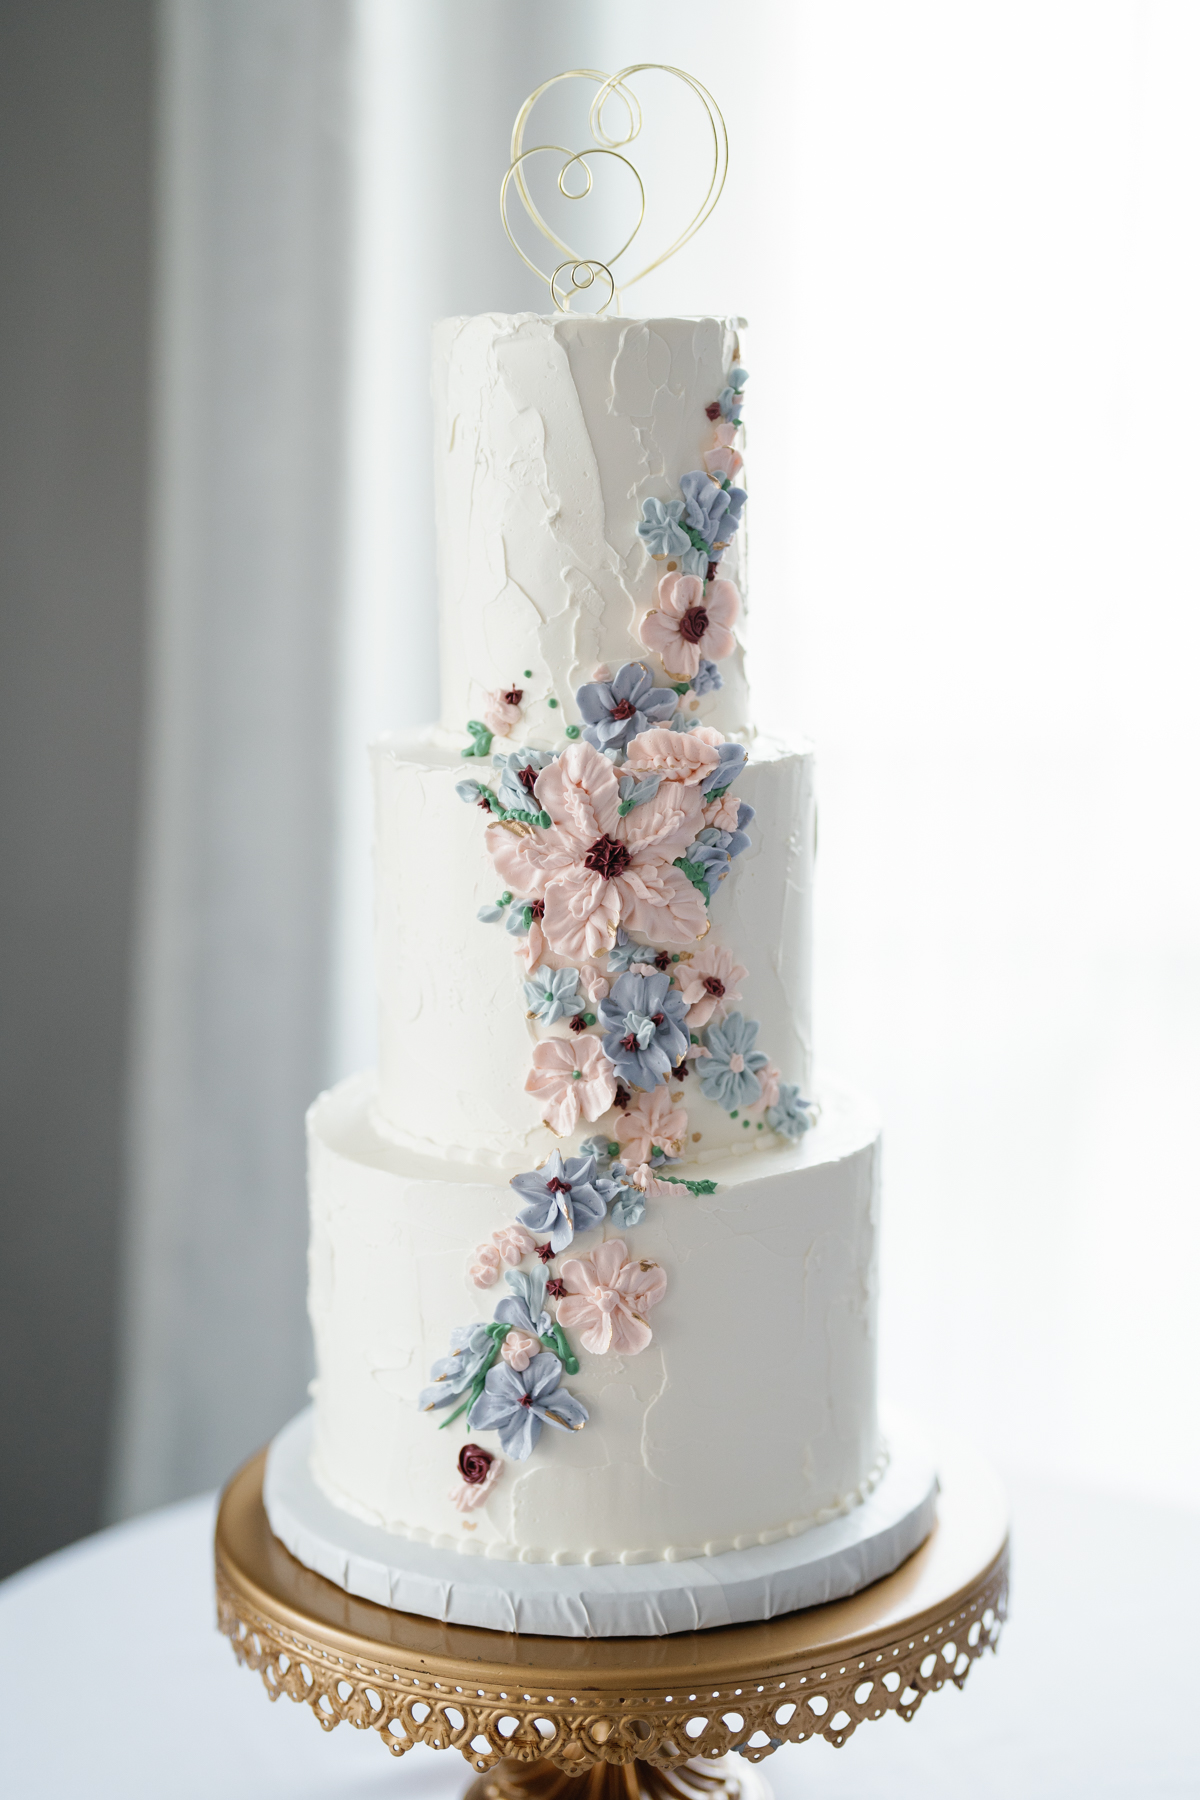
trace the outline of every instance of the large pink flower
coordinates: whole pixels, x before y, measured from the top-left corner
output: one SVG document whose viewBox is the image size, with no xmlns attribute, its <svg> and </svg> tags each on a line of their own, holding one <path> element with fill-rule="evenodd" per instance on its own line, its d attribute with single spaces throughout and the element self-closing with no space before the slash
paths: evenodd
<svg viewBox="0 0 1200 1800">
<path fill-rule="evenodd" d="M 610 1350 L 627 1355 L 637 1354 L 649 1345 L 653 1336 L 643 1314 L 662 1299 L 667 1287 L 666 1273 L 656 1264 L 629 1260 L 626 1242 L 617 1238 L 601 1244 L 591 1255 L 567 1259 L 561 1266 L 561 1277 L 569 1293 L 558 1303 L 558 1321 L 566 1328 L 578 1328 L 581 1345 L 592 1354 L 603 1354 Z"/>
<path fill-rule="evenodd" d="M 598 956 L 609 948 L 619 923 L 664 945 L 686 945 L 701 935 L 707 923 L 703 899 L 674 863 L 701 829 L 702 801 L 698 793 L 676 781 L 664 782 L 655 797 L 621 817 L 618 782 L 612 763 L 586 742 L 576 742 L 539 774 L 533 792 L 554 823 L 547 829 L 500 823 L 488 827 L 488 843 L 496 871 L 512 890 L 544 900 L 542 932 L 552 951 L 565 957 Z M 649 732 L 634 740 L 634 748 L 645 737 L 679 735 Z M 709 749 L 710 767 L 716 767 L 716 751 Z"/>
<path fill-rule="evenodd" d="M 594 1036 L 582 1035 L 573 1038 L 552 1037 L 541 1040 L 534 1046 L 532 1067 L 525 1084 L 526 1090 L 538 1096 L 542 1103 L 542 1119 L 558 1136 L 566 1136 L 574 1130 L 581 1115 L 590 1122 L 597 1119 L 613 1105 L 616 1089 L 613 1065 L 604 1054 L 600 1040 Z"/>
<path fill-rule="evenodd" d="M 639 1092 L 636 1098 L 614 1123 L 614 1135 L 624 1151 L 622 1160 L 629 1164 L 641 1164 L 649 1161 L 654 1144 L 669 1156 L 676 1157 L 681 1154 L 683 1140 L 687 1130 L 687 1113 L 681 1109 L 673 1109 L 665 1085 L 659 1085 L 652 1090 Z"/>
<path fill-rule="evenodd" d="M 738 590 L 729 580 L 715 579 L 706 586 L 700 577 L 673 572 L 665 575 L 658 585 L 658 606 L 643 619 L 638 631 L 643 643 L 662 657 L 665 670 L 676 679 L 689 679 L 697 674 L 702 656 L 718 662 L 731 654 L 736 644 L 731 628 L 741 608 Z"/>
<path fill-rule="evenodd" d="M 717 746 L 725 740 L 710 728 L 702 727 L 695 731 L 684 733 L 665 728 L 653 728 L 638 735 L 629 747 L 625 766 L 628 772 L 641 776 L 656 772 L 665 777 L 656 799 L 679 784 L 694 790 L 698 784 L 704 783 L 717 767 L 719 759 Z"/>
<path fill-rule="evenodd" d="M 718 1010 L 724 1011 L 742 999 L 740 984 L 749 971 L 735 961 L 730 951 L 722 946 L 706 945 L 704 949 L 694 954 L 688 962 L 676 966 L 675 977 L 688 1008 L 687 1023 L 692 1030 L 697 1030 L 709 1022 Z"/>
</svg>

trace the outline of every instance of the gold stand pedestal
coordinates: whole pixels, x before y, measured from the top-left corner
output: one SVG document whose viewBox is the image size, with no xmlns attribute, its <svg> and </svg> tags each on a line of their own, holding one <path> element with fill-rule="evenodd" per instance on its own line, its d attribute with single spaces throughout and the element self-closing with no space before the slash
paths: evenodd
<svg viewBox="0 0 1200 1800">
<path fill-rule="evenodd" d="M 221 1500 L 215 1545 L 218 1621 L 242 1664 L 258 1670 L 272 1700 L 283 1693 L 308 1703 L 326 1731 L 343 1721 L 376 1731 L 396 1756 L 417 1744 L 460 1751 L 478 1774 L 468 1800 L 737 1800 L 754 1800 L 766 1787 L 750 1767 L 783 1744 L 818 1736 L 843 1745 L 859 1723 L 893 1711 L 910 1720 L 926 1694 L 952 1680 L 961 1687 L 974 1661 L 997 1642 L 1006 1611 L 1008 1580 L 1007 1514 L 1002 1492 L 988 1465 L 964 1445 L 941 1455 L 938 1522 L 928 1541 L 893 1574 L 847 1599 L 762 1622 L 658 1638 L 586 1639 L 510 1635 L 403 1614 L 351 1595 L 297 1562 L 271 1533 L 262 1502 L 263 1452 L 234 1476 Z"/>
</svg>

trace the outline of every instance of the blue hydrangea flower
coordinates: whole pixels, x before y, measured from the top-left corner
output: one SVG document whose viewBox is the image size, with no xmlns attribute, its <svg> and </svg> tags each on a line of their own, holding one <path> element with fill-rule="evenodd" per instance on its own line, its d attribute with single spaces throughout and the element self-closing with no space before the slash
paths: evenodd
<svg viewBox="0 0 1200 1800">
<path fill-rule="evenodd" d="M 477 1374 L 493 1351 L 493 1340 L 485 1325 L 476 1323 L 453 1329 L 450 1336 L 451 1354 L 435 1362 L 431 1369 L 432 1384 L 422 1390 L 418 1398 L 418 1407 L 424 1411 L 439 1409 L 446 1406 L 469 1389 Z"/>
<path fill-rule="evenodd" d="M 603 1030 L 603 1047 L 623 1084 L 641 1089 L 651 1089 L 673 1069 L 689 1046 L 689 1035 L 684 1021 L 686 1009 L 681 993 L 670 986 L 670 975 L 659 972 L 645 976 L 631 972 L 619 976 L 598 1009 Z"/>
<path fill-rule="evenodd" d="M 681 478 L 680 486 L 685 498 L 685 520 L 710 547 L 729 542 L 737 530 L 746 498 L 745 490 L 734 487 L 724 487 L 703 471 L 692 471 Z"/>
<path fill-rule="evenodd" d="M 691 679 L 692 691 L 700 697 L 723 689 L 723 678 L 716 663 L 709 659 L 701 658 L 698 671 Z"/>
<path fill-rule="evenodd" d="M 624 929 L 619 927 L 614 942 L 609 951 L 607 970 L 609 974 L 617 974 L 627 972 L 632 966 L 644 964 L 654 964 L 657 954 L 653 947 L 640 945 L 630 940 Z"/>
<path fill-rule="evenodd" d="M 581 1154 L 594 1156 L 597 1170 L 599 1176 L 607 1176 L 619 1154 L 620 1145 L 601 1135 L 595 1135 L 583 1141 L 580 1146 Z"/>
<path fill-rule="evenodd" d="M 624 1177 L 624 1165 L 616 1164 L 613 1171 L 614 1192 L 610 1202 L 610 1217 L 623 1230 L 640 1224 L 644 1216 L 646 1205 L 646 1196 L 641 1190 L 630 1185 L 616 1174 L 619 1169 Z"/>
<path fill-rule="evenodd" d="M 533 781 L 540 772 L 556 759 L 554 752 L 524 747 L 507 755 L 493 755 L 493 766 L 502 771 L 496 795 L 508 811 L 519 810 L 537 813 L 539 806 L 532 792 Z M 522 773 L 526 774 L 526 781 L 521 779 Z"/>
<path fill-rule="evenodd" d="M 597 1187 L 595 1157 L 590 1155 L 564 1160 L 560 1151 L 555 1150 L 541 1169 L 513 1177 L 510 1184 L 528 1203 L 516 1215 L 520 1222 L 533 1232 L 549 1232 L 553 1253 L 558 1254 L 570 1244 L 576 1231 L 584 1231 L 602 1222 L 606 1209 L 606 1197 Z"/>
<path fill-rule="evenodd" d="M 579 972 L 574 968 L 550 969 L 542 966 L 524 984 L 524 995 L 530 1012 L 541 1023 L 548 1026 L 563 1018 L 569 1018 L 585 1011 L 585 1001 L 578 991 Z"/>
<path fill-rule="evenodd" d="M 767 1122 L 773 1130 L 792 1140 L 797 1139 L 815 1123 L 813 1104 L 803 1099 L 797 1086 L 790 1084 L 780 1084 L 778 1103 L 767 1110 Z"/>
<path fill-rule="evenodd" d="M 759 1028 L 758 1022 L 745 1020 L 741 1012 L 731 1012 L 721 1024 L 710 1024 L 704 1034 L 704 1042 L 710 1053 L 709 1057 L 700 1059 L 698 1064 L 702 1092 L 729 1112 L 752 1105 L 762 1094 L 757 1071 L 766 1066 L 768 1057 L 754 1048 Z"/>
<path fill-rule="evenodd" d="M 664 502 L 650 496 L 643 501 L 643 519 L 636 529 L 649 555 L 653 557 L 679 557 L 691 547 L 691 542 L 680 522 L 685 507 L 682 501 Z"/>
<path fill-rule="evenodd" d="M 706 828 L 684 853 L 684 858 L 691 868 L 699 870 L 709 899 L 714 895 L 720 882 L 727 876 L 731 863 L 731 856 L 727 846 L 731 835 L 712 828 Z"/>
<path fill-rule="evenodd" d="M 518 1462 L 527 1458 L 539 1440 L 543 1422 L 563 1430 L 581 1430 L 589 1418 L 586 1407 L 562 1386 L 563 1363 L 552 1352 L 544 1351 L 532 1359 L 524 1371 L 517 1371 L 500 1361 L 489 1370 L 483 1390 L 466 1417 L 469 1430 L 498 1430 L 503 1455 Z"/>
<path fill-rule="evenodd" d="M 746 382 L 749 378 L 749 373 L 742 365 L 734 365 L 729 372 L 729 384 L 721 391 L 718 400 L 722 417 L 727 420 L 735 420 L 740 418 L 743 401 L 743 390 Z"/>
<path fill-rule="evenodd" d="M 546 1266 L 540 1265 L 530 1273 L 512 1269 L 506 1272 L 506 1282 L 513 1291 L 498 1303 L 494 1316 L 496 1321 L 505 1323 L 540 1339 L 551 1331 L 551 1318 L 544 1305 L 547 1277 Z"/>
<path fill-rule="evenodd" d="M 727 741 L 718 746 L 718 765 L 709 779 L 705 794 L 706 801 L 716 797 L 727 789 L 741 772 L 747 762 L 747 750 L 743 744 Z"/>
<path fill-rule="evenodd" d="M 639 661 L 623 664 L 609 682 L 594 682 L 583 685 L 577 692 L 576 701 L 586 723 L 582 734 L 585 740 L 600 750 L 624 749 L 634 737 L 653 726 L 666 724 L 675 709 L 677 697 L 672 688 L 657 688 L 650 670 Z"/>
</svg>

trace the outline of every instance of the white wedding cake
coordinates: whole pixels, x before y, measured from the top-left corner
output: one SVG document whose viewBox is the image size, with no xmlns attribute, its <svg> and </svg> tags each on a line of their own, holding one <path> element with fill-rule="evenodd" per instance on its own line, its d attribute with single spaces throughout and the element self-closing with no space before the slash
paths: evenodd
<svg viewBox="0 0 1200 1800">
<path fill-rule="evenodd" d="M 539 1564 L 668 1564 L 774 1543 L 852 1510 L 872 1491 L 888 1460 L 875 1415 L 879 1136 L 872 1111 L 812 1072 L 810 934 L 815 823 L 811 751 L 762 736 L 752 723 L 742 650 L 747 604 L 742 365 L 737 321 L 519 315 L 446 320 L 434 338 L 442 693 L 441 726 L 374 746 L 380 1069 L 323 1094 L 310 1113 L 310 1306 L 316 1349 L 311 1475 L 327 1499 L 362 1522 L 443 1551 Z"/>
</svg>

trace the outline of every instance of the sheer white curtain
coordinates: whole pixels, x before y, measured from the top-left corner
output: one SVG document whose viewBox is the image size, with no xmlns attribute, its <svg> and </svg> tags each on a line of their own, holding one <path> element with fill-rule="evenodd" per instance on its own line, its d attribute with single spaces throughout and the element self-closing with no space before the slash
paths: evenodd
<svg viewBox="0 0 1200 1800">
<path fill-rule="evenodd" d="M 734 149 L 726 198 L 694 244 L 629 297 L 627 311 L 739 311 L 750 318 L 754 674 L 763 726 L 819 740 L 822 810 L 817 951 L 819 1053 L 883 1102 L 886 1135 L 885 1386 L 931 1416 L 971 1429 L 1002 1456 L 1174 1498 L 1200 1499 L 1200 1462 L 1185 1419 L 1196 1356 L 1197 1179 L 1190 1123 L 1200 1062 L 1200 869 L 1195 848 L 1196 465 L 1200 362 L 1196 349 L 1199 21 L 1182 3 L 790 4 L 501 4 L 501 0 L 168 0 L 164 30 L 157 736 L 148 817 L 120 1505 L 132 1508 L 217 1479 L 301 1401 L 307 1364 L 301 1112 L 313 1089 L 372 1055 L 367 737 L 433 713 L 434 603 L 428 461 L 427 328 L 438 313 L 545 305 L 501 237 L 494 207 L 513 112 L 536 82 L 566 66 L 672 61 L 700 76 L 725 109 Z M 694 167 L 684 154 L 650 177 L 684 184 Z"/>
</svg>

